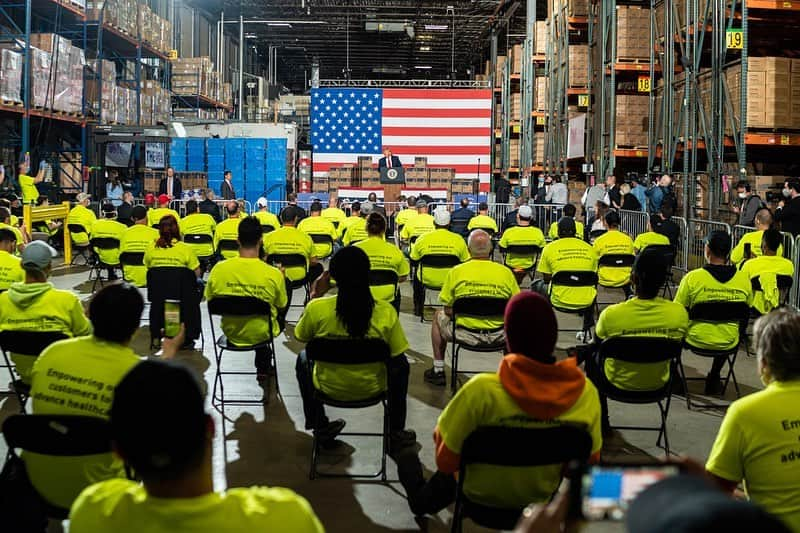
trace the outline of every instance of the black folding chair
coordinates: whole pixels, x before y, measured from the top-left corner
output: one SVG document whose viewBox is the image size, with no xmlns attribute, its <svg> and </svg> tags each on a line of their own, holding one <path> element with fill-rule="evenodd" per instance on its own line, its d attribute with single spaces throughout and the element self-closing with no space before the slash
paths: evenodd
<svg viewBox="0 0 800 533">
<path fill-rule="evenodd" d="M 621 269 L 626 268 L 630 272 L 637 256 L 630 254 L 606 254 L 599 257 L 598 262 L 598 268 L 617 268 Z M 600 305 L 608 305 L 619 302 L 599 302 L 598 298 L 598 311 Z M 597 278 L 599 285 L 608 288 L 622 288 L 620 287 L 612 287 L 604 285 Z"/>
<path fill-rule="evenodd" d="M 665 282 L 662 293 L 662 297 L 666 297 L 671 300 L 673 299 L 673 293 L 672 289 L 673 283 L 673 277 L 672 268 L 673 268 L 676 255 L 675 249 L 670 245 L 650 245 L 645 248 L 648 250 L 652 250 L 661 254 L 667 265 L 667 275 L 665 279 Z"/>
<path fill-rule="evenodd" d="M 288 307 L 305 307 L 310 298 L 310 284 L 305 280 L 308 276 L 308 260 L 303 254 L 269 254 L 267 257 L 268 264 L 276 267 L 279 265 L 286 269 L 293 267 L 302 267 L 305 273 L 303 278 L 294 281 L 287 278 L 288 285 L 288 289 L 293 291 L 299 288 L 303 288 L 305 292 L 305 297 L 302 305 L 293 304 Z"/>
<path fill-rule="evenodd" d="M 225 351 L 240 352 L 254 351 L 265 348 L 269 349 L 272 367 L 275 371 L 276 393 L 280 395 L 277 373 L 277 368 L 274 341 L 272 333 L 272 308 L 268 302 L 249 296 L 219 296 L 207 301 L 209 320 L 213 340 L 216 363 L 216 370 L 212 394 L 212 404 L 222 412 L 226 403 L 234 405 L 259 405 L 268 402 L 269 398 L 266 394 L 260 400 L 239 399 L 225 400 L 223 376 L 228 375 L 242 375 L 257 376 L 256 370 L 248 371 L 222 371 L 222 355 Z M 270 334 L 268 338 L 259 343 L 251 345 L 240 345 L 232 344 L 224 334 L 216 336 L 213 318 L 215 314 L 219 316 L 254 317 L 265 318 L 270 325 Z"/>
<path fill-rule="evenodd" d="M 469 223 L 469 219 L 451 219 L 451 222 L 449 228 L 450 231 L 459 235 L 466 239 L 469 233 L 467 227 Z"/>
<path fill-rule="evenodd" d="M 0 332 L 0 349 L 3 353 L 4 362 L 9 374 L 14 393 L 17 397 L 21 413 L 26 413 L 25 404 L 30 395 L 31 387 L 16 376 L 14 372 L 14 365 L 9 354 L 22 354 L 37 357 L 49 346 L 55 342 L 69 338 L 65 333 L 53 331 L 25 331 L 5 330 Z"/>
<path fill-rule="evenodd" d="M 194 249 L 194 246 L 203 245 L 211 245 L 211 249 L 213 250 L 213 236 L 208 234 L 183 234 L 183 241 Z M 197 256 L 201 263 L 206 267 L 207 267 L 214 261 L 215 255 L 213 251 L 210 255 Z M 236 248 L 238 251 L 238 242 Z"/>
<path fill-rule="evenodd" d="M 466 438 L 462 446 L 455 506 L 451 529 L 453 533 L 461 533 L 464 518 L 468 518 L 480 526 L 493 529 L 512 530 L 524 509 L 519 507 L 502 508 L 483 504 L 471 500 L 463 493 L 471 465 L 518 468 L 567 464 L 574 460 L 584 463 L 590 458 L 593 440 L 585 428 L 572 425 L 560 425 L 541 428 L 496 426 L 479 427 Z M 554 494 L 558 487 L 560 480 L 552 488 Z M 532 493 L 530 501 L 538 496 Z"/>
<path fill-rule="evenodd" d="M 37 454 L 64 457 L 77 457 L 111 453 L 112 449 L 110 425 L 108 421 L 97 417 L 66 415 L 34 414 L 30 415 L 12 415 L 2 423 L 2 432 L 9 451 L 6 461 L 21 461 L 16 449 Z M 48 517 L 59 520 L 67 519 L 70 509 L 56 506 L 48 502 L 37 493 L 44 512 Z M 55 482 L 61 474 L 53 470 L 52 475 Z"/>
<path fill-rule="evenodd" d="M 84 266 L 89 266 L 93 260 L 91 243 L 87 242 L 86 244 L 80 244 L 75 242 L 74 238 L 70 235 L 73 249 L 78 252 L 73 257 L 70 265 L 74 265 L 79 256 L 84 259 Z M 67 225 L 68 230 L 71 234 L 84 233 L 89 235 L 88 231 L 82 224 L 72 223 Z"/>
<path fill-rule="evenodd" d="M 689 311 L 690 322 L 696 321 L 719 325 L 735 323 L 737 327 L 737 343 L 729 350 L 714 350 L 699 348 L 685 342 L 685 346 L 693 353 L 699 356 L 709 358 L 724 357 L 728 366 L 728 372 L 723 380 L 722 395 L 723 397 L 730 381 L 732 381 L 736 392 L 737 400 L 741 395 L 734 369 L 735 362 L 742 339 L 740 333 L 749 319 L 750 308 L 746 302 L 715 301 L 695 304 Z M 681 360 L 679 360 L 678 366 L 686 396 L 687 408 L 691 410 L 693 403 L 703 408 L 727 407 L 727 404 L 698 403 L 692 401 L 687 382 L 692 381 L 704 381 L 703 377 L 688 378 Z"/>
<path fill-rule="evenodd" d="M 383 269 L 370 270 L 369 277 L 369 285 L 373 287 L 392 286 L 394 296 L 391 304 L 397 302 L 396 309 L 399 313 L 399 277 L 395 271 Z"/>
<path fill-rule="evenodd" d="M 263 234 L 265 235 L 273 231 L 275 231 L 276 228 L 274 226 L 266 224 L 261 224 Z"/>
<path fill-rule="evenodd" d="M 428 285 L 424 281 L 424 269 L 427 267 L 437 269 L 451 268 L 462 263 L 458 256 L 447 254 L 428 254 L 420 257 L 417 263 L 420 284 L 422 292 L 421 299 L 423 303 L 423 307 L 425 306 L 426 290 L 429 289 L 435 291 L 441 290 L 441 286 Z M 424 311 L 420 316 L 420 322 L 424 322 Z"/>
<path fill-rule="evenodd" d="M 459 353 L 462 348 L 472 352 L 484 353 L 503 352 L 505 348 L 505 338 L 496 344 L 491 346 L 481 347 L 473 346 L 457 340 L 458 330 L 475 331 L 456 324 L 458 316 L 463 317 L 499 320 L 500 324 L 497 328 L 478 331 L 478 333 L 496 333 L 502 331 L 504 315 L 508 299 L 491 297 L 463 297 L 457 299 L 453 302 L 451 319 L 452 331 L 452 342 L 451 391 L 456 392 L 458 374 L 471 374 L 475 372 L 458 371 L 458 365 Z"/>
<path fill-rule="evenodd" d="M 109 264 L 102 261 L 97 250 L 119 250 L 120 246 L 120 240 L 112 237 L 96 237 L 90 239 L 90 246 L 95 257 L 95 260 L 89 273 L 89 281 L 94 273 L 94 278 L 92 286 L 92 293 L 96 291 L 96 286 L 99 281 L 101 289 L 103 287 L 102 270 L 112 270 L 121 269 L 121 265 L 119 262 L 115 264 Z"/>
<path fill-rule="evenodd" d="M 619 402 L 631 404 L 644 404 L 657 403 L 662 421 L 659 427 L 635 426 L 611 426 L 617 429 L 648 431 L 658 431 L 657 446 L 662 447 L 669 456 L 670 450 L 666 424 L 671 402 L 672 384 L 682 351 L 682 341 L 652 337 L 617 337 L 604 340 L 600 345 L 596 376 L 590 376 L 600 394 Z M 663 386 L 654 390 L 629 390 L 620 388 L 609 381 L 605 371 L 605 362 L 608 358 L 622 363 L 649 364 L 669 363 L 669 378 Z"/>
<path fill-rule="evenodd" d="M 306 347 L 306 355 L 310 365 L 320 362 L 344 366 L 377 363 L 388 365 L 391 359 L 390 347 L 381 339 L 342 339 L 320 338 L 311 340 Z M 381 433 L 356 432 L 340 433 L 340 436 L 359 436 L 382 437 L 381 467 L 377 472 L 365 474 L 334 474 L 319 472 L 317 467 L 320 451 L 320 443 L 315 433 L 312 442 L 312 454 L 309 478 L 313 480 L 317 477 L 362 478 L 372 478 L 380 476 L 382 481 L 386 481 L 386 459 L 388 452 L 389 428 L 388 384 L 385 383 L 382 392 L 373 396 L 357 400 L 339 400 L 329 396 L 318 389 L 314 390 L 314 397 L 323 404 L 342 409 L 358 409 L 381 405 L 383 409 L 383 425 Z M 386 372 L 387 380 L 389 373 L 387 367 Z"/>
<path fill-rule="evenodd" d="M 591 230 L 589 233 L 589 241 L 592 242 L 599 237 L 606 233 L 608 231 L 605 229 L 597 229 L 595 230 Z"/>
<path fill-rule="evenodd" d="M 154 339 L 159 338 L 164 325 L 164 300 L 175 300 L 180 302 L 180 317 L 186 328 L 185 337 L 188 342 L 200 338 L 201 342 L 201 352 L 204 348 L 204 336 L 202 331 L 200 305 L 202 294 L 194 271 L 184 267 L 154 267 L 147 270 L 147 299 L 150 304 L 149 318 L 151 339 L 151 346 Z"/>
<path fill-rule="evenodd" d="M 310 237 L 315 244 L 324 244 L 330 246 L 331 251 L 327 256 L 317 258 L 320 260 L 326 259 L 332 255 L 333 251 L 333 246 L 334 242 L 333 238 L 329 235 L 325 234 L 309 234 Z"/>
<path fill-rule="evenodd" d="M 523 258 L 530 258 L 532 261 L 532 266 L 528 268 L 524 269 L 524 276 L 518 281 L 521 283 L 525 276 L 529 276 L 532 281 L 535 276 L 537 264 L 542 251 L 542 247 L 535 245 L 515 244 L 511 244 L 506 247 L 500 247 L 504 265 L 513 270 L 516 268 L 507 265 L 507 258 L 509 254 Z"/>
<path fill-rule="evenodd" d="M 218 243 L 217 247 L 217 251 L 220 261 L 225 259 L 223 252 L 239 252 L 239 245 L 238 240 L 230 239 L 221 239 Z"/>
<path fill-rule="evenodd" d="M 557 286 L 572 287 L 592 288 L 596 289 L 598 281 L 598 276 L 596 271 L 561 271 L 553 274 L 549 285 L 548 294 L 554 309 L 563 313 L 580 315 L 582 318 L 586 312 L 594 312 L 596 307 L 596 297 L 587 307 L 576 309 L 570 309 L 559 306 L 552 303 L 552 296 L 553 288 Z M 581 332 L 585 335 L 590 332 L 582 326 L 579 330 L 560 330 L 570 332 Z"/>
</svg>

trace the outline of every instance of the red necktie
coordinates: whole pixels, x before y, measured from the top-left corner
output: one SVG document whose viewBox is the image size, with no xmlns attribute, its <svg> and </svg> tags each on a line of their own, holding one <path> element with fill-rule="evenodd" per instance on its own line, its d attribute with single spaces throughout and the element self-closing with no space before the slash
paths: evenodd
<svg viewBox="0 0 800 533">
<path fill-rule="evenodd" d="M 390 168 L 392 167 L 391 157 L 387 157 L 387 167 Z"/>
</svg>

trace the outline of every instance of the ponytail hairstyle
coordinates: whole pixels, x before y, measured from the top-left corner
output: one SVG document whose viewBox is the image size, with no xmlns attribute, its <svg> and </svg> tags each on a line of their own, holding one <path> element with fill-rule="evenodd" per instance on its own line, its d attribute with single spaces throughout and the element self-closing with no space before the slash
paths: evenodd
<svg viewBox="0 0 800 533">
<path fill-rule="evenodd" d="M 370 261 L 365 252 L 359 248 L 351 246 L 340 249 L 331 259 L 330 268 L 331 277 L 335 280 L 338 288 L 338 294 L 336 298 L 336 315 L 344 325 L 349 336 L 353 338 L 364 338 L 368 332 L 375 304 L 369 284 Z"/>
<path fill-rule="evenodd" d="M 386 232 L 386 220 L 379 212 L 372 212 L 367 216 L 366 225 L 367 232 L 369 236 L 378 236 L 383 237 Z"/>
<path fill-rule="evenodd" d="M 162 248 L 168 248 L 172 247 L 173 240 L 180 240 L 181 237 L 178 223 L 176 219 L 173 215 L 166 215 L 159 221 L 159 238 L 156 243 L 156 246 Z"/>
</svg>

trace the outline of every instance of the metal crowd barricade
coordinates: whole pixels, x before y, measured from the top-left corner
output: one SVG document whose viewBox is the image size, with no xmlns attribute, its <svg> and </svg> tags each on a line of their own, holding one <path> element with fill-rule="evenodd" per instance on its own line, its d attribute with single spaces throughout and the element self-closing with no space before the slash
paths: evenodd
<svg viewBox="0 0 800 533">
<path fill-rule="evenodd" d="M 190 200 L 172 200 L 170 203 L 170 208 L 176 211 L 183 218 L 186 214 L 186 203 Z M 217 206 L 223 220 L 228 218 L 227 210 L 225 207 L 229 200 L 225 200 L 215 199 L 214 202 Z M 244 208 L 245 214 L 249 215 L 253 213 L 252 204 L 247 200 L 238 199 L 239 202 L 244 204 Z"/>
<path fill-rule="evenodd" d="M 723 231 L 731 235 L 731 227 L 727 223 L 698 219 L 689 219 L 688 223 L 686 264 L 687 272 L 703 266 L 705 262 L 704 255 L 705 239 L 711 231 Z"/>
<path fill-rule="evenodd" d="M 533 211 L 535 225 L 540 228 L 545 235 L 547 235 L 551 224 L 558 221 L 562 217 L 564 205 L 560 204 L 529 204 Z"/>
<path fill-rule="evenodd" d="M 688 248 L 689 238 L 687 221 L 682 217 L 673 216 L 670 220 L 679 226 L 679 238 L 673 268 L 678 270 L 684 273 L 688 272 Z"/>
<path fill-rule="evenodd" d="M 509 203 L 489 203 L 489 215 L 494 219 L 497 224 L 499 229 L 502 231 L 503 227 L 503 223 L 508 213 L 514 210 L 514 205 Z"/>
<path fill-rule="evenodd" d="M 795 251 L 797 250 L 795 238 L 791 233 L 787 232 L 781 232 L 782 237 L 783 251 L 783 257 L 792 260 L 797 252 Z"/>
<path fill-rule="evenodd" d="M 755 231 L 756 228 L 750 226 L 736 225 L 732 227 L 732 236 L 733 246 L 736 246 L 745 234 Z"/>
<path fill-rule="evenodd" d="M 647 213 L 639 211 L 625 210 L 619 210 L 620 220 L 620 230 L 629 235 L 633 240 L 642 233 L 647 232 L 649 217 Z"/>
<path fill-rule="evenodd" d="M 786 250 L 784 250 L 785 256 L 786 257 L 791 260 L 794 267 L 794 280 L 789 295 L 789 305 L 796 310 L 800 310 L 800 275 L 797 274 L 800 272 L 800 235 L 793 240 L 792 251 L 792 255 L 786 255 Z M 784 247 L 786 241 L 784 238 Z"/>
</svg>

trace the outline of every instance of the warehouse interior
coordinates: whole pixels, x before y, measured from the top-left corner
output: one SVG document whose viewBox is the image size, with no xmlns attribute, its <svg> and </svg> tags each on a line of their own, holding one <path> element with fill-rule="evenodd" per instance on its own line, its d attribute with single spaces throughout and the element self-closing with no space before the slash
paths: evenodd
<svg viewBox="0 0 800 533">
<path fill-rule="evenodd" d="M 0 201 L 7 198 L 13 225 L 58 248 L 49 282 L 89 304 L 104 276 L 70 240 L 69 211 L 82 201 L 101 218 L 104 204 L 118 207 L 129 192 L 132 206 L 156 207 L 160 195 L 182 218 L 188 201 L 213 200 L 225 219 L 228 200 L 237 200 L 246 215 L 263 208 L 278 216 L 289 205 L 330 207 L 337 197 L 347 211 L 374 192 L 390 225 L 385 236 L 409 255 L 395 220 L 410 195 L 455 213 L 459 206 L 483 206 L 500 227 L 527 202 L 546 237 L 566 214 L 562 205 L 537 204 L 554 177 L 567 187 L 566 203 L 578 207 L 577 219 L 591 225 L 587 191 L 611 178 L 651 190 L 669 175 L 677 209 L 666 217 L 681 231 L 670 264 L 669 300 L 688 273 L 705 265 L 709 232 L 725 232 L 735 245 L 759 226 L 742 218 L 741 181 L 775 214 L 788 202 L 788 182 L 800 175 L 800 2 L 777 0 L 161 0 L 0 0 Z M 307 428 L 294 364 L 305 346 L 294 334 L 311 289 L 310 283 L 295 288 L 285 330 L 274 339 L 278 392 L 243 374 L 226 381 L 226 391 L 256 401 L 256 405 L 216 405 L 211 396 L 218 370 L 208 306 L 201 304 L 202 346 L 180 351 L 175 359 L 201 381 L 213 423 L 213 487 L 216 492 L 251 486 L 287 487 L 306 499 L 326 531 L 459 531 L 453 505 L 430 517 L 413 515 L 393 457 L 388 457 L 387 478 L 309 478 L 313 435 Z M 730 403 L 764 389 L 750 337 L 743 335 L 734 359 L 738 387 L 728 386 L 712 405 L 689 406 L 687 394 L 672 394 L 668 421 L 669 454 L 659 432 L 617 429 L 603 436 L 602 462 L 622 467 L 687 457 L 705 465 Z M 414 128 L 430 127 L 416 114 L 386 111 L 402 99 L 480 99 L 478 120 L 456 105 L 430 117 L 469 123 L 468 133 L 384 133 L 383 147 L 366 153 L 323 148 L 320 109 L 332 92 L 383 93 L 384 129 L 396 124 L 385 117 L 405 117 Z M 434 364 L 430 316 L 416 314 L 411 281 L 399 283 L 399 322 L 409 343 L 408 429 L 413 429 L 426 478 L 437 472 L 436 422 L 457 389 L 431 387 L 423 373 Z M 342 437 L 338 447 L 320 457 L 320 468 L 337 475 L 379 469 L 383 451 L 379 438 Z M 612 425 L 647 426 L 660 423 L 657 405 L 610 401 Z M 330 418 L 345 418 L 352 432 L 380 431 L 384 413 L 374 405 L 366 410 L 331 409 Z M 15 368 L 8 360 L 0 369 L 0 424 L 21 412 L 14 387 Z M 557 360 L 574 356 L 581 317 L 558 311 Z M 651 231 L 647 205 L 636 211 L 620 210 L 620 229 L 632 238 Z M 145 312 L 130 347 L 140 356 L 159 361 Z M 460 362 L 471 372 L 496 372 L 503 348 L 493 353 L 468 353 Z M 699 378 L 709 372 L 710 360 L 685 349 L 679 357 L 688 375 Z M 785 226 L 781 234 L 783 256 L 800 269 L 800 236 Z M 19 186 L 20 163 L 37 172 L 38 203 L 29 201 Z M 386 149 L 393 146 L 404 171 L 403 183 L 386 182 Z M 620 517 L 583 523 L 586 532 L 627 532 Z M 628 299 L 619 289 L 598 288 L 598 311 Z M 793 283 L 780 303 L 800 310 L 800 283 Z M 46 531 L 70 531 L 68 519 L 50 517 Z M 230 361 L 237 370 L 252 371 L 250 352 Z M 504 264 L 497 228 L 491 258 Z M 463 531 L 500 530 L 464 520 Z M 163 189 L 175 176 L 182 184 L 182 193 Z M 0 455 L 10 458 L 10 446 L 0 437 Z M 444 365 L 451 370 L 453 350 L 448 346 Z M 441 304 L 433 293 L 424 312 Z M 38 237 L 36 226 L 58 224 Z M 519 286 L 531 291 L 534 279 Z"/>
</svg>

